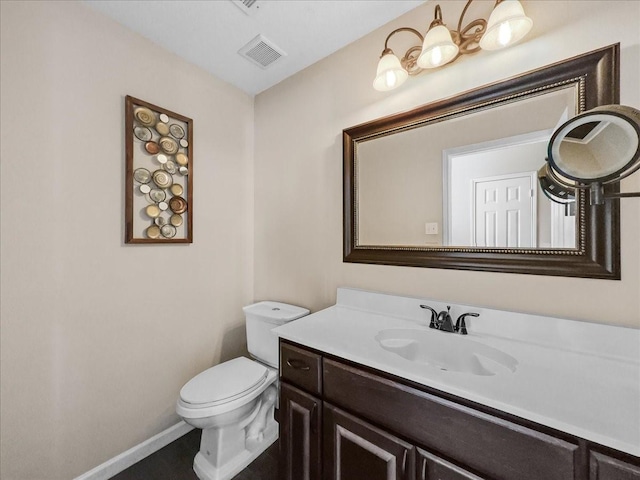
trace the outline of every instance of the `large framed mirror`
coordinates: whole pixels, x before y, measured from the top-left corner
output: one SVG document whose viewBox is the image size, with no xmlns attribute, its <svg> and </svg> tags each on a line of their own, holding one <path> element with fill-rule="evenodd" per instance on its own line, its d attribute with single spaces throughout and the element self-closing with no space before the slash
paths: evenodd
<svg viewBox="0 0 640 480">
<path fill-rule="evenodd" d="M 567 202 L 556 203 L 543 194 L 539 187 L 538 171 L 545 163 L 548 142 L 555 129 L 571 118 L 596 106 L 619 103 L 619 43 L 608 47 L 408 111 L 355 126 L 343 131 L 344 181 L 344 261 L 348 262 L 612 279 L 620 279 L 619 235 L 619 200 L 607 200 L 603 205 L 589 206 L 582 191 L 576 191 Z M 613 193 L 618 186 L 607 186 Z"/>
</svg>

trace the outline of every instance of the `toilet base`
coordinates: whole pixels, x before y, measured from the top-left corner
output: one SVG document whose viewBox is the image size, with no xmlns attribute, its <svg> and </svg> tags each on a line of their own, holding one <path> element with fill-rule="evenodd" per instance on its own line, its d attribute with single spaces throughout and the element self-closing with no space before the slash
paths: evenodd
<svg viewBox="0 0 640 480">
<path fill-rule="evenodd" d="M 195 457 L 193 467 L 194 471 L 200 480 L 230 480 L 252 462 L 278 439 L 278 425 L 272 418 L 270 423 L 264 431 L 261 440 L 251 442 L 246 448 L 219 468 L 210 463 L 202 452 L 198 452 Z"/>
</svg>

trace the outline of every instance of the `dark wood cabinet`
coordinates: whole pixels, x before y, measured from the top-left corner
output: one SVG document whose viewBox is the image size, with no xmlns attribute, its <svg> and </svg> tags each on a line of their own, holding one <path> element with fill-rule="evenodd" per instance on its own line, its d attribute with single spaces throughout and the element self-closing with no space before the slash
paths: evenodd
<svg viewBox="0 0 640 480">
<path fill-rule="evenodd" d="M 323 413 L 324 439 L 323 460 L 325 480 L 414 480 L 415 450 L 412 445 L 384 431 L 325 402 Z"/>
<path fill-rule="evenodd" d="M 296 388 L 285 383 L 280 384 L 280 410 L 279 414 L 280 430 L 280 452 L 281 460 L 280 464 L 281 478 L 285 480 L 321 480 L 321 434 L 322 404 L 320 400 Z"/>
<path fill-rule="evenodd" d="M 614 450 L 491 408 L 360 365 L 297 345 L 281 342 L 280 433 L 282 479 L 288 480 L 457 480 L 640 480 L 640 458 Z"/>
<path fill-rule="evenodd" d="M 640 466 L 631 464 L 619 459 L 614 458 L 597 452 L 590 452 L 590 480 L 635 480 L 640 479 Z"/>
<path fill-rule="evenodd" d="M 410 439 L 418 445 L 455 459 L 473 471 L 483 472 L 487 477 L 496 480 L 576 480 L 576 465 L 579 461 L 577 441 L 571 442 L 457 403 L 383 377 L 375 373 L 331 359 L 325 359 L 323 365 L 323 381 L 324 400 L 340 406 L 378 424 L 386 430 Z"/>
</svg>

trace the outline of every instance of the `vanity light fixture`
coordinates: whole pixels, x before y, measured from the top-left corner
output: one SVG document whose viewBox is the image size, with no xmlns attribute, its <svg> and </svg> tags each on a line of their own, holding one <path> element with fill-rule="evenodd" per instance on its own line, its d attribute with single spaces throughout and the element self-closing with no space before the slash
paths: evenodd
<svg viewBox="0 0 640 480">
<path fill-rule="evenodd" d="M 592 109 L 568 120 L 554 132 L 549 142 L 547 163 L 542 167 L 543 175 L 539 175 L 540 185 L 546 195 L 561 188 L 590 190 L 590 205 L 602 205 L 606 198 L 640 197 L 640 192 L 616 193 L 604 192 L 603 185 L 616 183 L 640 169 L 640 111 L 630 106 L 616 105 L 603 105 Z M 555 187 L 549 192 L 549 184 Z"/>
<path fill-rule="evenodd" d="M 474 53 L 481 49 L 494 50 L 507 47 L 522 39 L 530 31 L 533 21 L 525 15 L 522 6 L 518 0 L 497 0 L 488 22 L 481 18 L 472 21 L 463 28 L 462 24 L 466 12 L 473 0 L 468 0 L 459 18 L 457 30 L 449 30 L 442 20 L 442 11 L 440 5 L 436 5 L 433 19 L 424 37 L 414 28 L 402 27 L 394 30 L 387 36 L 378 66 L 373 86 L 377 91 L 387 91 L 397 88 L 405 82 L 409 75 L 415 75 L 427 69 L 440 67 L 457 59 L 460 55 Z M 399 32 L 410 32 L 420 40 L 420 45 L 415 45 L 409 48 L 400 60 L 388 46 L 390 38 Z"/>
</svg>

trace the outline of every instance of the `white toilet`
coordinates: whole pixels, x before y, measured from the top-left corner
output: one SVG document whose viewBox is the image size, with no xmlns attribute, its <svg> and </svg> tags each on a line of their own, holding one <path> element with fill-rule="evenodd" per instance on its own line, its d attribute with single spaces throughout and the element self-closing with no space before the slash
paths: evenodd
<svg viewBox="0 0 640 480">
<path fill-rule="evenodd" d="M 245 314 L 248 351 L 255 361 L 241 356 L 210 368 L 194 377 L 181 389 L 176 411 L 187 423 L 203 430 L 200 449 L 194 460 L 194 470 L 200 480 L 228 480 L 246 467 L 278 438 L 278 426 L 274 418 L 274 410 L 277 399 L 277 386 L 279 354 L 278 349 L 278 337 L 270 331 L 285 323 L 307 315 L 309 310 L 299 307 L 276 302 L 260 302 L 243 308 Z"/>
</svg>

